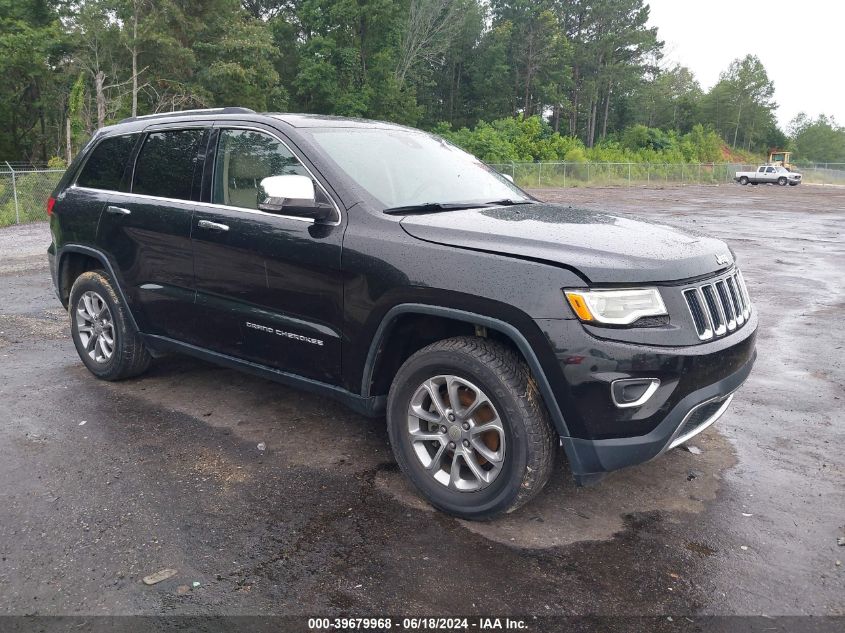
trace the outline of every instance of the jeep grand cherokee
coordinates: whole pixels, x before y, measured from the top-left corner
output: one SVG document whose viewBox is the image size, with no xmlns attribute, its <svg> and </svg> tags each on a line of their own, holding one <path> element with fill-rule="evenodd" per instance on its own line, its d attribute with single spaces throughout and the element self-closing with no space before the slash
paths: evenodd
<svg viewBox="0 0 845 633">
<path fill-rule="evenodd" d="M 362 414 L 386 417 L 391 444 L 400 467 L 432 505 L 463 518 L 486 518 L 515 509 L 538 493 L 551 475 L 558 441 L 579 484 L 592 483 L 609 471 L 648 460 L 701 432 L 723 413 L 754 362 L 757 317 L 730 249 L 719 240 L 615 215 L 540 202 L 473 157 L 434 135 L 388 123 L 311 115 L 259 114 L 240 107 L 131 118 L 99 131 L 70 166 L 48 203 L 52 240 L 49 252 L 54 288 L 70 315 L 73 341 L 84 364 L 98 379 L 117 380 L 141 374 L 155 356 L 178 351 L 338 399 Z"/>
</svg>

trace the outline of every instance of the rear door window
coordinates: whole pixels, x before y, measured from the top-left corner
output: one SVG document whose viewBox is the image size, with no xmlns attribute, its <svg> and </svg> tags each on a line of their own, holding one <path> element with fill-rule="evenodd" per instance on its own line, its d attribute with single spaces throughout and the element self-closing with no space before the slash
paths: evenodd
<svg viewBox="0 0 845 633">
<path fill-rule="evenodd" d="M 126 166 L 137 138 L 137 134 L 105 138 L 97 144 L 86 161 L 76 181 L 77 186 L 105 190 L 120 191 L 121 183 Z"/>
<path fill-rule="evenodd" d="M 194 178 L 198 163 L 198 149 L 205 133 L 204 129 L 188 129 L 151 132 L 147 137 L 136 161 L 135 165 L 132 188 L 133 193 L 183 200 L 192 200 L 192 195 Z"/>
</svg>

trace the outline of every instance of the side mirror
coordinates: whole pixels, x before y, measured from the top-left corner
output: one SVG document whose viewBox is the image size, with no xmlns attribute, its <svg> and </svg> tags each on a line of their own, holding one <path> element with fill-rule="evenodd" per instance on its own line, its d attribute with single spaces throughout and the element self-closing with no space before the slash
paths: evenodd
<svg viewBox="0 0 845 633">
<path fill-rule="evenodd" d="M 501 174 L 503 177 L 512 183 L 514 183 L 514 179 L 513 176 L 506 174 Z"/>
<path fill-rule="evenodd" d="M 311 218 L 315 220 L 322 220 L 331 216 L 334 208 L 316 188 L 310 177 L 299 175 L 279 175 L 267 177 L 261 180 L 258 193 L 258 209 L 267 212 Z"/>
</svg>

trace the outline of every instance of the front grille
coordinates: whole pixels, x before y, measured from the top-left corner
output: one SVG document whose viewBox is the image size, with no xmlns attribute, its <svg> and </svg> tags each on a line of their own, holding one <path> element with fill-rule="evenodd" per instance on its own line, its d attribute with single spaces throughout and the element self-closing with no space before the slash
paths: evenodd
<svg viewBox="0 0 845 633">
<path fill-rule="evenodd" d="M 685 289 L 683 293 L 699 338 L 705 340 L 726 335 L 740 327 L 748 320 L 751 312 L 751 304 L 741 271 L 735 270 L 725 275 L 721 276 L 702 284 Z"/>
</svg>

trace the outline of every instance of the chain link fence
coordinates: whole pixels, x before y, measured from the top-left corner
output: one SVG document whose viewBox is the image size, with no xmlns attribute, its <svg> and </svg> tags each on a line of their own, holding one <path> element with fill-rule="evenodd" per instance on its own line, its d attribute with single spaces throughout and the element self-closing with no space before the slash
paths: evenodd
<svg viewBox="0 0 845 633">
<path fill-rule="evenodd" d="M 802 167 L 796 167 L 796 171 L 802 173 L 802 178 L 804 182 L 820 184 L 832 184 L 845 185 L 845 163 L 825 163 Z"/>
<path fill-rule="evenodd" d="M 593 186 L 631 186 L 699 184 L 732 183 L 737 171 L 756 171 L 758 164 L 720 163 L 693 163 L 597 163 L 539 162 L 533 163 L 513 162 L 489 165 L 499 172 L 511 176 L 518 185 L 527 188 L 547 188 Z M 834 184 L 845 185 L 845 165 L 826 164 L 796 168 L 803 176 L 803 182 L 818 184 Z"/>
<path fill-rule="evenodd" d="M 47 220 L 46 206 L 47 200 L 63 174 L 65 170 L 43 169 L 35 169 L 30 166 L 26 169 L 19 168 L 9 163 L 1 163 L 0 168 L 0 227 L 37 221 Z"/>
<path fill-rule="evenodd" d="M 511 176 L 518 185 L 527 188 L 548 188 L 594 186 L 632 186 L 731 183 L 737 171 L 756 171 L 757 165 L 732 163 L 710 164 L 695 164 L 621 163 L 514 162 L 489 165 L 500 172 Z M 0 163 L 0 227 L 16 224 L 47 220 L 46 201 L 65 171 L 61 169 L 42 169 L 27 165 Z M 804 183 L 845 185 L 845 163 L 827 163 L 801 167 L 796 170 L 802 172 Z"/>
</svg>

